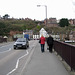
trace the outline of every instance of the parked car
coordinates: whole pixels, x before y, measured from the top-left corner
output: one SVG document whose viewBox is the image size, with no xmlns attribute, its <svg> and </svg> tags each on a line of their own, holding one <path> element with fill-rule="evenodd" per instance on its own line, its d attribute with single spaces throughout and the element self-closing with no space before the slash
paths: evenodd
<svg viewBox="0 0 75 75">
<path fill-rule="evenodd" d="M 13 48 L 14 46 L 14 49 L 23 48 L 27 49 L 29 47 L 29 43 L 28 39 L 24 38 L 18 38 L 14 44 Z"/>
</svg>

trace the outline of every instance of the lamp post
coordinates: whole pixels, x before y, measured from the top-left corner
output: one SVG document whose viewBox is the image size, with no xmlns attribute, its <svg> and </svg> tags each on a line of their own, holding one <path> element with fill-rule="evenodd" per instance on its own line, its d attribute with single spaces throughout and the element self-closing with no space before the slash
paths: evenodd
<svg viewBox="0 0 75 75">
<path fill-rule="evenodd" d="M 37 5 L 37 7 L 44 6 L 45 7 L 46 17 L 46 26 L 47 24 L 47 6 L 45 5 Z"/>
</svg>

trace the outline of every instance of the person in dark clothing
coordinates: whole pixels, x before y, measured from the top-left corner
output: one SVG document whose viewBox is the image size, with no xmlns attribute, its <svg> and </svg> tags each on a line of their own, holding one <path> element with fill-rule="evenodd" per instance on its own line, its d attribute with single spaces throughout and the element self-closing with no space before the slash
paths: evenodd
<svg viewBox="0 0 75 75">
<path fill-rule="evenodd" d="M 52 38 L 50 34 L 49 37 L 47 39 L 47 44 L 49 47 L 49 52 L 51 52 L 52 54 L 53 42 L 54 42 L 53 37 Z"/>
</svg>

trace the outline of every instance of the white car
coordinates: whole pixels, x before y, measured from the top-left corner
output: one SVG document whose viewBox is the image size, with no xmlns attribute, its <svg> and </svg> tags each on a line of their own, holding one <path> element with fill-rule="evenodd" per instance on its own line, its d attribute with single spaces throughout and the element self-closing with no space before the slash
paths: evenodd
<svg viewBox="0 0 75 75">
<path fill-rule="evenodd" d="M 25 38 L 18 38 L 14 44 L 13 48 L 14 46 L 14 49 L 23 48 L 27 49 L 29 46 L 29 41 Z"/>
</svg>

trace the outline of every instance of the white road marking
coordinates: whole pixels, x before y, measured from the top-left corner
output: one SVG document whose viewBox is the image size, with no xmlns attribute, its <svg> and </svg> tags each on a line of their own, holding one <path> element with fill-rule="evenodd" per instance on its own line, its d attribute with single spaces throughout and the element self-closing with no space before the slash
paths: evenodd
<svg viewBox="0 0 75 75">
<path fill-rule="evenodd" d="M 1 46 L 0 48 L 6 47 L 10 45 L 3 45 L 5 46 Z"/>
<path fill-rule="evenodd" d="M 0 48 L 7 47 L 5 46 L 1 46 Z"/>
<path fill-rule="evenodd" d="M 9 48 L 9 50 L 4 51 L 0 52 L 1 53 L 3 53 L 11 51 L 11 48 Z"/>
<path fill-rule="evenodd" d="M 12 73 L 18 68 L 19 64 L 19 60 L 28 55 L 29 53 L 27 49 L 26 51 L 27 53 L 19 58 L 17 61 L 15 68 L 7 74 L 5 75 L 10 75 Z M 34 51 L 33 47 L 34 48 L 35 45 L 34 45 L 30 48 L 33 49 L 28 59 L 25 64 L 25 65 L 22 70 L 21 73 L 22 73 L 24 69 L 25 69 L 28 62 L 29 62 L 30 58 L 32 55 Z"/>
<path fill-rule="evenodd" d="M 26 51 L 27 53 L 19 58 L 17 61 L 15 68 L 7 74 L 5 75 L 10 75 L 12 73 L 18 68 L 19 64 L 19 60 L 24 57 L 28 55 L 29 53 L 27 49 Z"/>
</svg>

